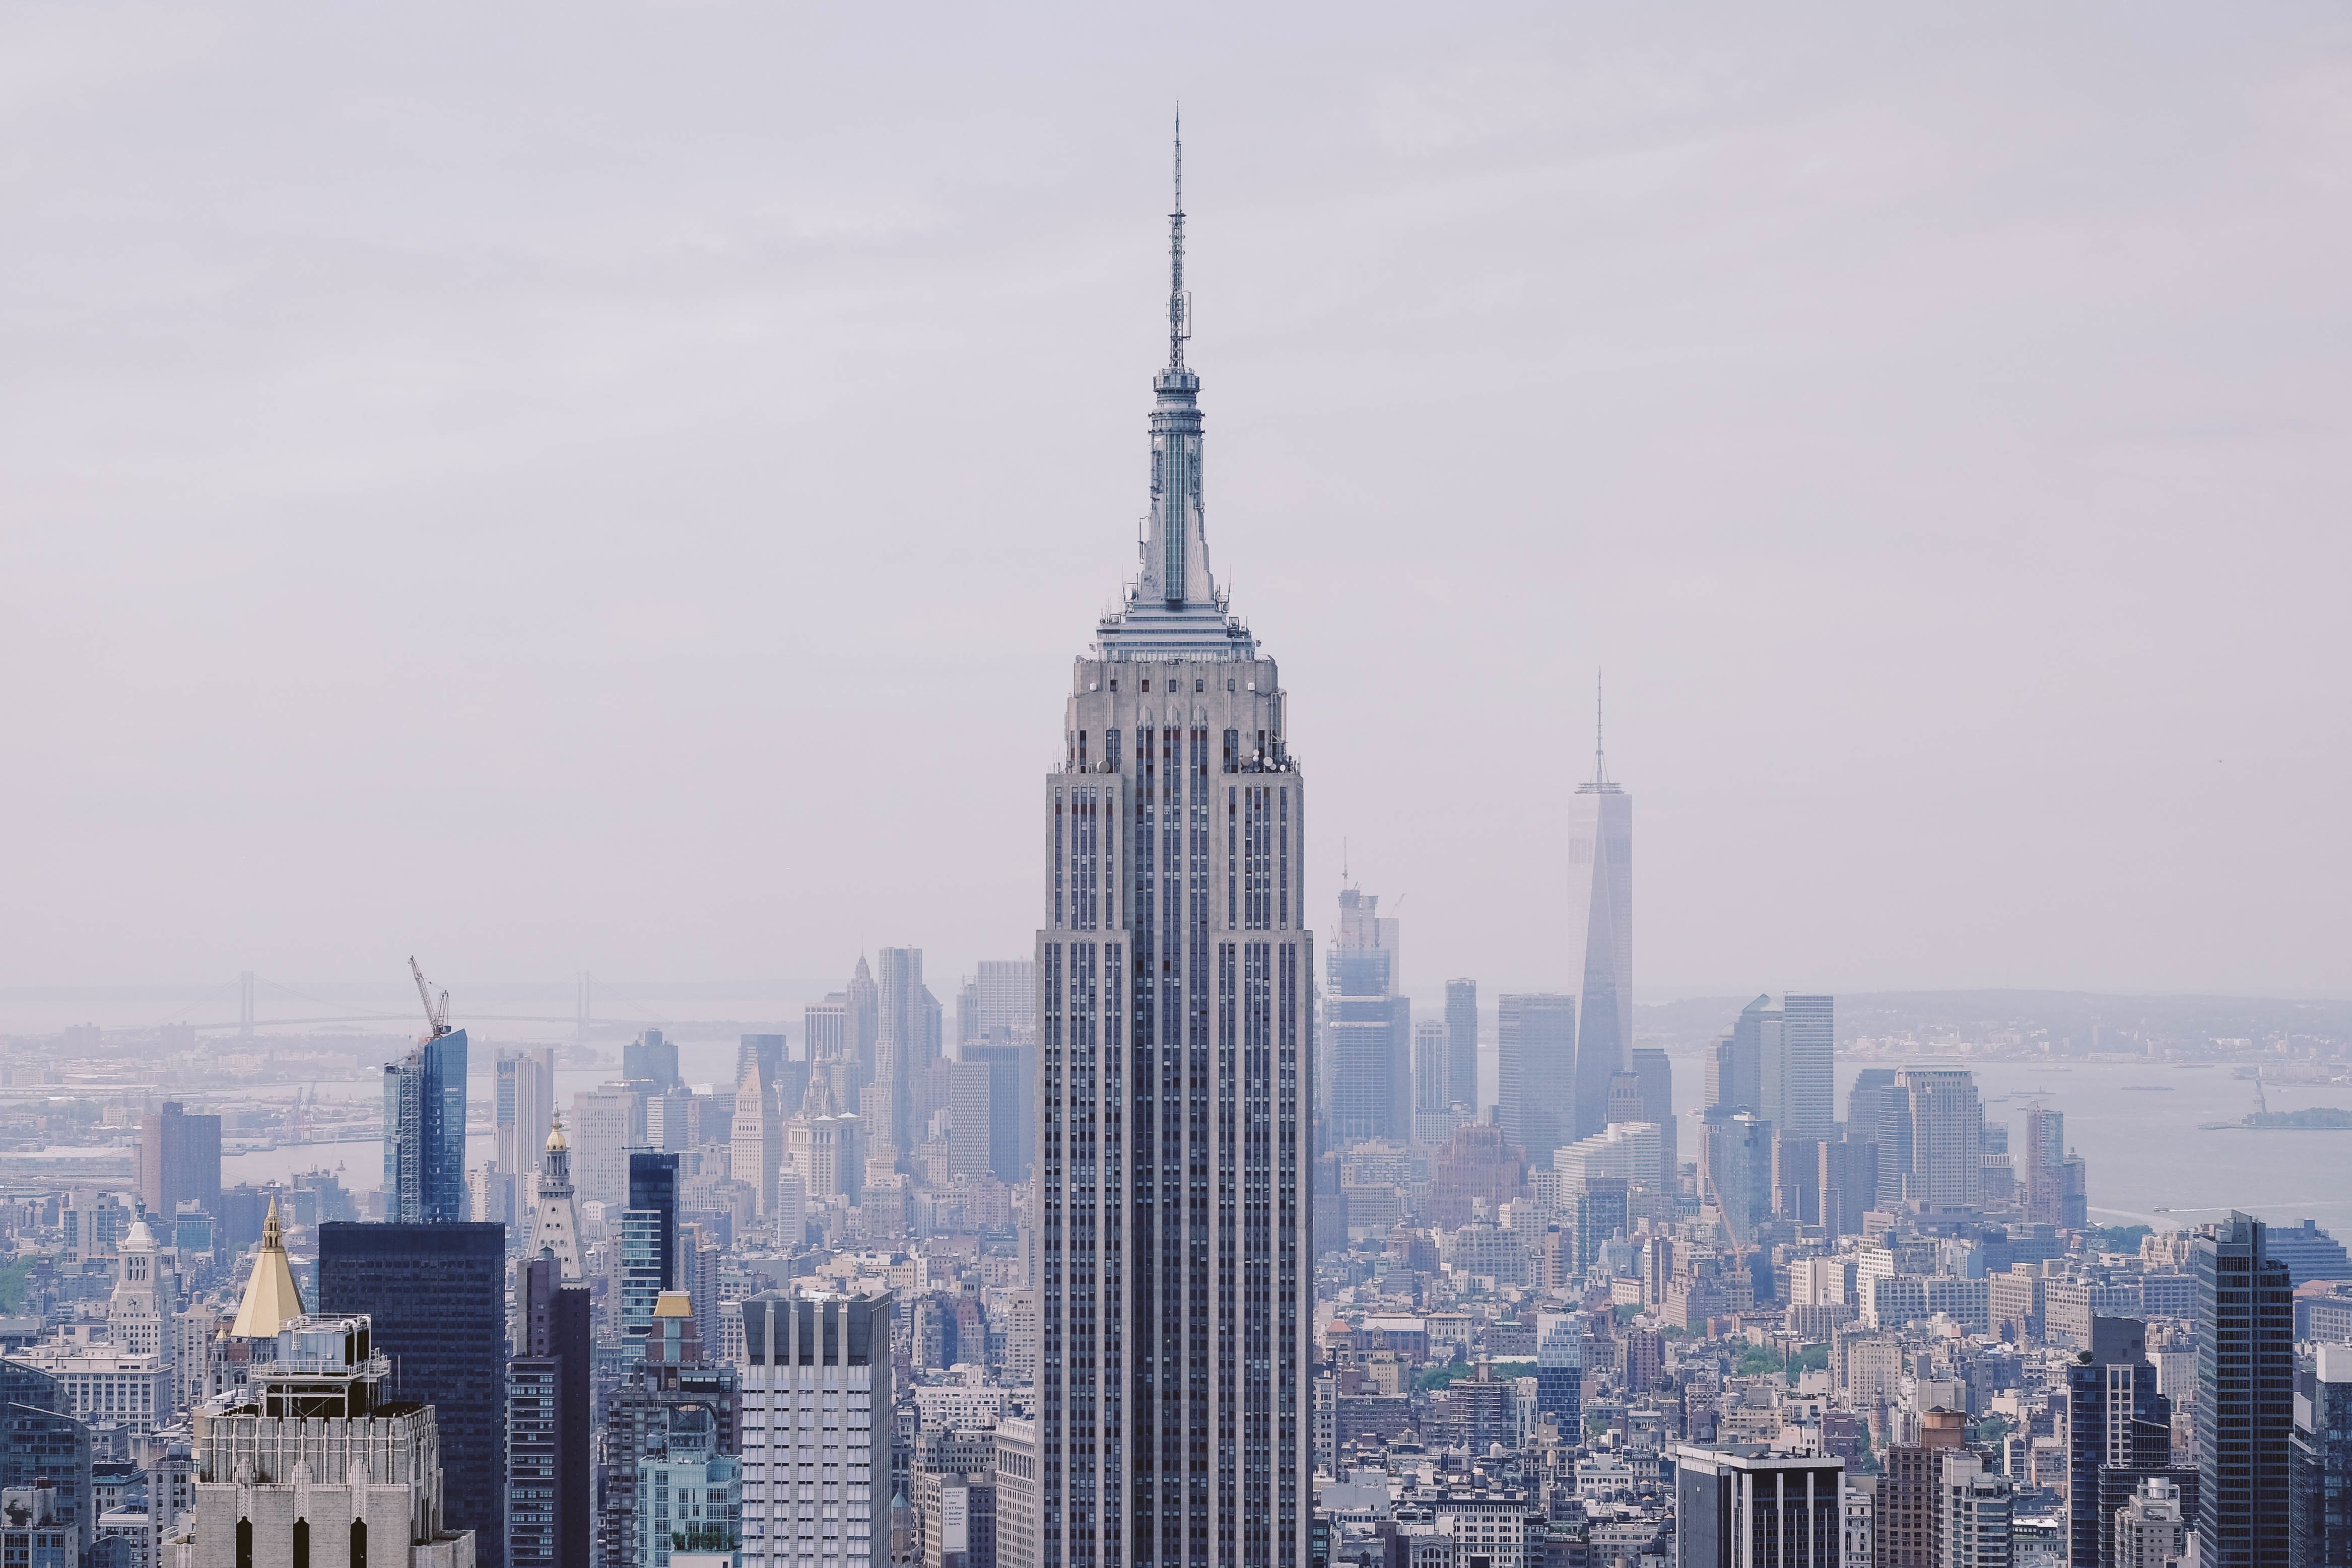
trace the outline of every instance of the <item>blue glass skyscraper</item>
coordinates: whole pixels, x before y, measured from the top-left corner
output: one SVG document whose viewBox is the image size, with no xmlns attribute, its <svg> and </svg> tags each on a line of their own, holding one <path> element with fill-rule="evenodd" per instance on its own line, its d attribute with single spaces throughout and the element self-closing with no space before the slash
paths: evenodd
<svg viewBox="0 0 2352 1568">
<path fill-rule="evenodd" d="M 465 1030 L 454 1029 L 420 1042 L 404 1060 L 384 1065 L 383 1189 L 386 1220 L 397 1223 L 447 1223 L 466 1220 L 468 1211 L 465 1176 L 467 1041 Z"/>
<path fill-rule="evenodd" d="M 623 1334 L 634 1339 L 644 1336 L 653 1329 L 656 1305 L 662 1291 L 678 1288 L 677 1249 L 677 1155 L 633 1150 L 629 1156 L 629 1205 L 621 1217 L 619 1290 Z"/>
<path fill-rule="evenodd" d="M 2268 1256 L 2266 1225 L 2236 1210 L 2191 1244 L 2190 1270 L 2197 1282 L 2197 1341 L 2196 1449 L 2200 1474 L 2197 1512 L 2200 1563 L 2206 1568 L 2288 1568 L 2295 1363 L 2292 1275 L 2287 1264 Z"/>
<path fill-rule="evenodd" d="M 1587 1323 L 1581 1312 L 1538 1314 L 1538 1415 L 1552 1415 L 1565 1439 L 1574 1442 L 1580 1434 L 1581 1364 Z"/>
<path fill-rule="evenodd" d="M 0 1487 L 31 1489 L 38 1479 L 56 1488 L 58 1520 L 75 1535 L 78 1552 L 89 1553 L 95 1537 L 92 1442 L 89 1427 L 69 1413 L 69 1398 L 53 1375 L 15 1361 L 0 1361 Z"/>
</svg>

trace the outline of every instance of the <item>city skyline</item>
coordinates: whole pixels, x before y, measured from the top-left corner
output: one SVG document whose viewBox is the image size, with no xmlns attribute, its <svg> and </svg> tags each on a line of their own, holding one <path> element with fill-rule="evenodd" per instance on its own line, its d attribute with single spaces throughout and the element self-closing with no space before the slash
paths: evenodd
<svg viewBox="0 0 2352 1568">
<path fill-rule="evenodd" d="M 10 182 L 0 664 L 22 673 L 0 1024 L 0 1561 L 38 1568 L 2331 1568 L 2352 1554 L 2352 1004 L 2351 977 L 2334 888 L 2352 873 L 2336 643 L 2344 140 L 2352 23 L 2316 9 L 2110 17 L 1388 9 L 973 16 L 661 7 L 594 16 L 241 15 L 0 14 Z"/>
</svg>

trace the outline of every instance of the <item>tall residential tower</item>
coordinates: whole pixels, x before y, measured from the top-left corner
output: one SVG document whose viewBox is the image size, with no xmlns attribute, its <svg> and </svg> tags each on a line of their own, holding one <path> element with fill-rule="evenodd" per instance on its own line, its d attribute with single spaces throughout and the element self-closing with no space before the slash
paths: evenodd
<svg viewBox="0 0 2352 1568">
<path fill-rule="evenodd" d="M 1177 210 L 1171 215 L 1170 360 L 1154 379 L 1150 513 L 1136 580 L 1075 665 L 1065 720 L 1066 758 L 1043 790 L 1047 922 L 1036 937 L 1041 1107 L 1035 1197 L 1042 1227 L 1037 1568 L 1305 1567 L 1308 1551 L 1312 1227 L 1301 1183 L 1312 1157 L 1314 950 L 1306 925 L 1304 778 L 1286 747 L 1286 700 L 1277 672 L 1213 582 L 1205 543 L 1199 376 L 1187 366 L 1180 149 Z"/>
</svg>

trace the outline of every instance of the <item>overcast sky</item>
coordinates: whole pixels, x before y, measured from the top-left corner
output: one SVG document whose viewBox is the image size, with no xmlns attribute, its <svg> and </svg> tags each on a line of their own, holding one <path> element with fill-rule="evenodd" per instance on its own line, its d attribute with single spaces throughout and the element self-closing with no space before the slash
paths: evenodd
<svg viewBox="0 0 2352 1568">
<path fill-rule="evenodd" d="M 0 667 L 6 671 L 0 985 L 396 978 L 412 950 L 440 977 L 727 979 L 835 972 L 864 945 L 922 945 L 937 975 L 1027 951 L 1040 912 L 1042 772 L 1056 758 L 1068 664 L 1132 565 L 1164 311 L 1169 109 L 1182 99 L 1212 561 L 1283 672 L 1313 808 L 1316 919 L 1328 928 L 1341 858 L 1402 917 L 1408 982 L 1562 987 L 1563 796 L 1591 771 L 1593 671 L 1608 669 L 1610 771 L 1633 793 L 1639 992 L 2000 986 L 2343 994 L 2352 988 L 2347 499 L 2352 22 L 2340 6 L 0 6 Z"/>
</svg>

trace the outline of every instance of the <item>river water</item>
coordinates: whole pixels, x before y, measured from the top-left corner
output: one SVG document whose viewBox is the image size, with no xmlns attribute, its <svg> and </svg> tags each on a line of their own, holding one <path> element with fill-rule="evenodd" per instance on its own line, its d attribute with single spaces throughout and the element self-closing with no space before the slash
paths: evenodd
<svg viewBox="0 0 2352 1568">
<path fill-rule="evenodd" d="M 2022 1149 L 2024 1109 L 2035 1101 L 2063 1113 L 2066 1145 L 2086 1161 L 2089 1207 L 2095 1221 L 2172 1228 L 2212 1220 L 2233 1207 L 2276 1224 L 2309 1217 L 2340 1238 L 2352 1241 L 2352 1131 L 2200 1131 L 2200 1123 L 2238 1120 L 2254 1107 L 2254 1084 L 2231 1076 L 2228 1067 L 2183 1069 L 2162 1063 L 2070 1063 L 2056 1068 L 2009 1062 L 1971 1062 L 1989 1122 L 2009 1125 L 2012 1150 Z M 2352 1086 L 2305 1088 L 2264 1084 L 2272 1110 L 2295 1110 L 2322 1104 L 2352 1107 Z M 1841 1113 L 1855 1075 L 1868 1062 L 1840 1061 L 1836 1076 Z M 2135 1092 L 2129 1085 L 2161 1085 L 2159 1092 Z"/>
</svg>

